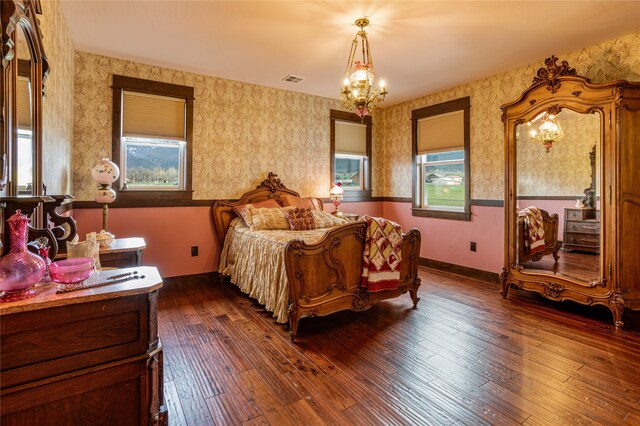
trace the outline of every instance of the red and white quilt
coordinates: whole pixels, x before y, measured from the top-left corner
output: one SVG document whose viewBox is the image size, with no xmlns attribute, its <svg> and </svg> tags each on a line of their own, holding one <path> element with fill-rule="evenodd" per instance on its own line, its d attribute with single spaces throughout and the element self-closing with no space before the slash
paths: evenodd
<svg viewBox="0 0 640 426">
<path fill-rule="evenodd" d="M 523 217 L 525 226 L 525 247 L 530 254 L 533 254 L 545 250 L 545 243 L 544 224 L 541 212 L 536 206 L 531 206 L 520 210 L 519 216 Z"/>
<path fill-rule="evenodd" d="M 359 219 L 367 223 L 365 244 L 363 256 L 362 286 L 370 292 L 395 289 L 399 286 L 400 275 L 402 240 L 402 230 L 400 225 L 387 219 L 364 216 Z"/>
</svg>

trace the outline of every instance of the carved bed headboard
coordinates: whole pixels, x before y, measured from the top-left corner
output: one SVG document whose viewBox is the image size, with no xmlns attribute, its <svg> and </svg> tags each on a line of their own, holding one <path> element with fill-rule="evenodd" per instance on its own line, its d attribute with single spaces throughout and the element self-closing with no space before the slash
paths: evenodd
<svg viewBox="0 0 640 426">
<path fill-rule="evenodd" d="M 237 206 L 262 201 L 269 199 L 274 199 L 279 205 L 283 206 L 283 201 L 282 196 L 286 194 L 299 196 L 299 193 L 289 189 L 284 185 L 275 173 L 270 172 L 267 178 L 262 181 L 256 188 L 243 194 L 239 200 L 226 199 L 216 200 L 212 206 L 212 213 L 216 232 L 221 244 L 223 244 L 229 227 L 232 220 L 237 217 L 233 209 Z M 322 201 L 316 198 L 319 204 L 322 209 Z"/>
</svg>

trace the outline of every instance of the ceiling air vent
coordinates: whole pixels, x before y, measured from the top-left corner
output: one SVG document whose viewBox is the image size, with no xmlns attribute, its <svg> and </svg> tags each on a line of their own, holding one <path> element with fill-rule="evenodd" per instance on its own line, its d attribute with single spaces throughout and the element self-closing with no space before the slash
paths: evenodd
<svg viewBox="0 0 640 426">
<path fill-rule="evenodd" d="M 305 79 L 302 77 L 293 75 L 289 75 L 282 79 L 282 81 L 284 81 L 294 83 L 298 83 Z"/>
</svg>

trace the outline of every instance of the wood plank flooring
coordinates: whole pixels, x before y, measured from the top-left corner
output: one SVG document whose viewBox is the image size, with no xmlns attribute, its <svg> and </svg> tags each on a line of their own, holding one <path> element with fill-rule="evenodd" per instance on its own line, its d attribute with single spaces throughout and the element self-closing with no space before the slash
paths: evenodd
<svg viewBox="0 0 640 426">
<path fill-rule="evenodd" d="M 170 425 L 467 425 L 640 425 L 640 314 L 626 311 L 624 329 L 615 331 L 609 310 L 548 301 L 535 294 L 511 289 L 506 301 L 498 295 L 498 285 L 422 268 L 421 301 L 415 311 L 408 295 L 381 303 L 365 313 L 343 312 L 326 317 L 301 320 L 298 340 L 292 344 L 284 327 L 276 323 L 264 308 L 232 286 L 207 279 L 184 278 L 170 280 L 161 292 L 159 315 L 160 334 L 164 345 L 165 397 L 168 405 Z"/>
</svg>

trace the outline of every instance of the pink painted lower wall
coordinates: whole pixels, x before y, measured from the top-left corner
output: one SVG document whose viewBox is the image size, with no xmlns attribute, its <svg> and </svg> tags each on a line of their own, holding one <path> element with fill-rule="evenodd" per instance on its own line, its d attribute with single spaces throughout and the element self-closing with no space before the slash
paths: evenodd
<svg viewBox="0 0 640 426">
<path fill-rule="evenodd" d="M 134 237 L 144 237 L 147 247 L 143 254 L 143 264 L 156 266 L 163 277 L 169 277 L 196 274 L 217 271 L 221 247 L 215 232 L 209 205 L 200 207 L 138 208 L 113 208 L 109 210 L 109 221 L 108 228 L 117 238 Z M 87 233 L 102 229 L 102 209 L 82 209 L 74 208 L 73 216 L 77 223 L 78 231 L 81 241 Z M 366 214 L 374 216 L 382 216 L 383 207 L 381 202 L 341 203 L 340 210 L 344 212 Z M 199 254 L 196 258 L 191 256 L 191 246 L 199 246 Z M 325 203 L 324 209 L 331 212 L 334 208 L 333 204 Z"/>
<path fill-rule="evenodd" d="M 209 206 L 200 207 L 140 208 L 113 208 L 109 210 L 109 231 L 118 238 L 131 237 L 144 237 L 147 246 L 143 254 L 143 264 L 156 266 L 163 277 L 168 277 L 203 273 L 217 270 L 220 248 L 214 229 Z M 84 239 L 86 233 L 100 230 L 102 226 L 102 209 L 74 209 L 74 214 L 80 238 Z M 199 256 L 195 257 L 190 256 L 192 246 L 199 246 Z"/>
<path fill-rule="evenodd" d="M 383 202 L 383 216 L 402 225 L 404 231 L 416 227 L 421 233 L 421 257 L 496 273 L 501 271 L 504 262 L 503 207 L 477 206 L 471 206 L 471 221 L 462 221 L 420 217 L 412 216 L 411 203 L 393 202 Z M 477 243 L 477 252 L 471 252 L 469 248 L 472 241 Z"/>
<path fill-rule="evenodd" d="M 558 237 L 561 241 L 563 239 L 564 223 L 564 208 L 575 208 L 576 200 L 543 200 L 537 199 L 533 200 L 523 199 L 518 199 L 518 206 L 520 209 L 531 206 L 535 206 L 546 211 L 550 214 L 557 214 L 559 219 L 558 233 Z M 595 205 L 599 210 L 599 202 Z"/>
<path fill-rule="evenodd" d="M 109 211 L 109 230 L 118 237 L 143 237 L 147 245 L 143 258 L 144 264 L 157 266 L 163 278 L 217 271 L 221 245 L 215 234 L 209 206 L 196 207 L 148 208 L 114 208 Z M 471 206 L 471 222 L 415 217 L 411 213 L 411 203 L 393 202 L 360 202 L 341 204 L 339 209 L 345 212 L 382 216 L 400 223 L 405 230 L 416 228 L 420 230 L 422 236 L 421 257 L 496 273 L 501 270 L 503 261 L 503 209 L 499 207 Z M 86 233 L 101 229 L 101 209 L 76 209 L 72 210 L 82 240 Z M 190 256 L 192 246 L 199 246 L 199 257 Z M 477 242 L 477 252 L 471 252 L 468 245 L 472 241 Z M 325 211 L 333 211 L 333 204 L 324 204 Z"/>
</svg>

